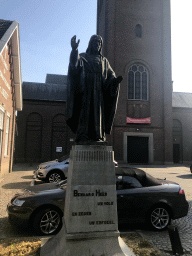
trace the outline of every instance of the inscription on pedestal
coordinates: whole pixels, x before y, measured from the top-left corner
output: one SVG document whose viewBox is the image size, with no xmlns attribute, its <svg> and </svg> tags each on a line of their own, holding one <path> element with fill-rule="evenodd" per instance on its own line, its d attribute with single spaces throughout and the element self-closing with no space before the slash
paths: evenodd
<svg viewBox="0 0 192 256">
<path fill-rule="evenodd" d="M 93 213 L 89 212 L 72 212 L 72 216 L 88 216 L 89 214 L 89 216 Z"/>
<path fill-rule="evenodd" d="M 74 224 L 78 222 L 79 233 L 83 231 L 85 232 L 99 230 L 104 231 L 107 225 L 109 230 L 115 230 L 117 225 L 117 217 L 114 213 L 116 209 L 116 202 L 113 200 L 116 196 L 115 185 L 108 185 L 104 188 L 100 185 L 88 185 L 84 186 L 78 185 L 80 186 L 72 186 L 71 197 L 70 201 L 73 202 L 69 210 L 69 214 L 70 216 L 68 220 L 71 225 L 68 225 L 72 231 L 72 227 L 77 228 Z"/>
<path fill-rule="evenodd" d="M 112 221 L 93 221 L 91 222 L 90 220 L 89 225 L 100 225 L 105 224 L 103 225 L 110 224 L 116 224 Z"/>
<path fill-rule="evenodd" d="M 100 189 L 96 189 L 95 192 L 81 192 L 77 190 L 73 190 L 73 196 L 76 197 L 84 197 L 85 201 L 86 199 L 86 197 L 105 197 L 107 196 L 107 192 L 105 191 L 101 191 Z M 89 225 L 108 225 L 115 224 L 113 220 L 100 220 L 96 221 L 89 221 Z M 81 212 L 72 212 L 72 217 L 82 216 L 91 216 L 92 214 L 93 213 L 89 211 L 87 212 L 83 211 Z M 107 202 L 109 201 L 100 201 L 95 204 L 98 206 L 113 206 L 114 202 L 113 201 Z"/>
<path fill-rule="evenodd" d="M 64 214 L 67 231 L 67 233 L 82 232 L 111 231 L 116 231 L 118 227 L 117 218 L 116 192 L 114 159 L 112 148 L 107 146 L 90 146 L 88 145 L 84 146 L 76 145 L 71 152 L 70 157 L 70 163 L 68 171 L 68 185 L 67 189 L 65 214 Z"/>
<path fill-rule="evenodd" d="M 74 197 L 79 197 L 80 196 L 81 197 L 86 196 L 84 197 L 89 196 L 107 196 L 107 192 L 100 192 L 100 190 L 96 190 L 95 193 L 93 191 L 92 193 L 88 192 L 78 192 L 78 190 L 74 190 Z"/>
<path fill-rule="evenodd" d="M 106 205 L 113 205 L 114 202 L 98 202 L 97 204 L 101 206 Z"/>
</svg>

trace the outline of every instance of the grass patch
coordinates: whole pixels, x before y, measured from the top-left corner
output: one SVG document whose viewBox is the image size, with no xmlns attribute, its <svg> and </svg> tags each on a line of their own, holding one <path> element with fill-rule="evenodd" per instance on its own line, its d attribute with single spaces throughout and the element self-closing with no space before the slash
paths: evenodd
<svg viewBox="0 0 192 256">
<path fill-rule="evenodd" d="M 10 239 L 0 239 L 0 256 L 39 256 L 40 254 L 40 249 L 41 243 L 40 239 L 36 238 L 28 238 L 16 239 L 12 239 L 8 238 Z"/>
<path fill-rule="evenodd" d="M 7 238 L 9 239 L 0 239 L 0 256 L 40 256 L 40 254 L 41 240 L 37 238 L 29 238 L 13 239 Z M 135 232 L 136 233 L 122 234 L 121 237 L 122 239 L 133 252 L 136 256 L 162 256 L 162 255 L 158 250 L 154 249 L 151 243 L 146 239 L 145 239 Z"/>
<path fill-rule="evenodd" d="M 125 234 L 121 234 L 121 237 L 126 244 L 133 252 L 136 256 L 162 256 L 161 252 L 153 248 L 152 244 L 146 239 L 142 237 L 142 236 L 135 232 L 136 233 Z"/>
</svg>

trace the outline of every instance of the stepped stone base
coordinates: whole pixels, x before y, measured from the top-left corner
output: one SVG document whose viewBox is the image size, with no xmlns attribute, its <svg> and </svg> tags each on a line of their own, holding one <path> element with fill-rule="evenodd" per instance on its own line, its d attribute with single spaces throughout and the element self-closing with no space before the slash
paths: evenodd
<svg viewBox="0 0 192 256">
<path fill-rule="evenodd" d="M 97 232 L 77 233 L 73 235 L 68 235 L 64 224 L 62 230 L 55 236 L 51 238 L 43 238 L 41 242 L 41 249 L 40 256 L 123 256 L 134 255 L 130 252 L 129 254 L 123 252 L 119 244 L 118 238 L 119 234 L 118 232 Z"/>
</svg>

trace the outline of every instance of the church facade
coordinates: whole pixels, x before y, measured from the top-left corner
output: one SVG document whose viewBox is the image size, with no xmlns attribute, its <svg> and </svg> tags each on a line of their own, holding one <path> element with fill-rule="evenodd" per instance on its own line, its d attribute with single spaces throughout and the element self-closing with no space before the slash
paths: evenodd
<svg viewBox="0 0 192 256">
<path fill-rule="evenodd" d="M 103 37 L 104 41 L 103 55 L 108 59 L 112 67 L 117 75 L 122 75 L 124 79 L 121 84 L 118 106 L 114 122 L 112 134 L 109 139 L 115 152 L 115 158 L 131 164 L 139 163 L 150 164 L 168 164 L 173 162 L 172 123 L 172 88 L 171 65 L 171 35 L 170 12 L 170 0 L 155 1 L 145 0 L 140 1 L 126 0 L 112 0 L 108 1 L 104 0 L 98 0 L 97 19 L 97 33 Z"/>
</svg>

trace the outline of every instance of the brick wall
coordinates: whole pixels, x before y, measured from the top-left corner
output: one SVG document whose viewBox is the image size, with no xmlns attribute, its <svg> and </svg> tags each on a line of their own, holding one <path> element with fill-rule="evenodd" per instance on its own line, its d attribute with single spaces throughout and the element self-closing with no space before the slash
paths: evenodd
<svg viewBox="0 0 192 256">
<path fill-rule="evenodd" d="M 173 144 L 179 144 L 180 146 L 180 163 L 184 163 L 191 164 L 192 162 L 192 128 L 191 124 L 192 116 L 192 109 L 188 108 L 173 108 L 173 118 L 174 120 L 178 120 L 181 124 L 181 136 L 178 141 L 178 139 L 177 136 L 173 136 Z"/>
<path fill-rule="evenodd" d="M 64 102 L 36 100 L 24 100 L 23 105 L 23 111 L 18 113 L 17 120 L 18 130 L 18 134 L 16 135 L 15 154 L 15 158 L 14 156 L 16 162 L 40 162 L 49 161 L 64 155 L 68 154 L 74 141 L 70 141 L 74 136 L 69 130 L 66 124 L 65 119 L 66 103 Z M 30 132 L 32 136 L 37 136 L 33 138 L 36 140 L 36 148 L 34 142 L 35 141 L 31 142 L 29 136 Z M 60 153 L 56 152 L 56 147 L 62 147 L 62 152 Z M 30 142 L 33 149 L 29 153 Z M 33 150 L 35 150 L 34 155 L 32 155 Z"/>
<path fill-rule="evenodd" d="M 14 86 L 12 86 L 12 74 L 11 69 L 12 71 L 11 47 L 11 43 L 9 47 L 8 43 L 0 56 L 0 109 L 4 114 L 3 131 L 2 131 L 0 164 L 0 174 L 2 175 L 11 171 L 12 170 L 13 154 L 14 135 L 15 129 L 15 105 Z M 6 125 L 8 116 L 10 119 L 9 131 L 8 144 L 8 154 L 4 151 L 6 151 L 5 147 L 6 141 Z"/>
</svg>

